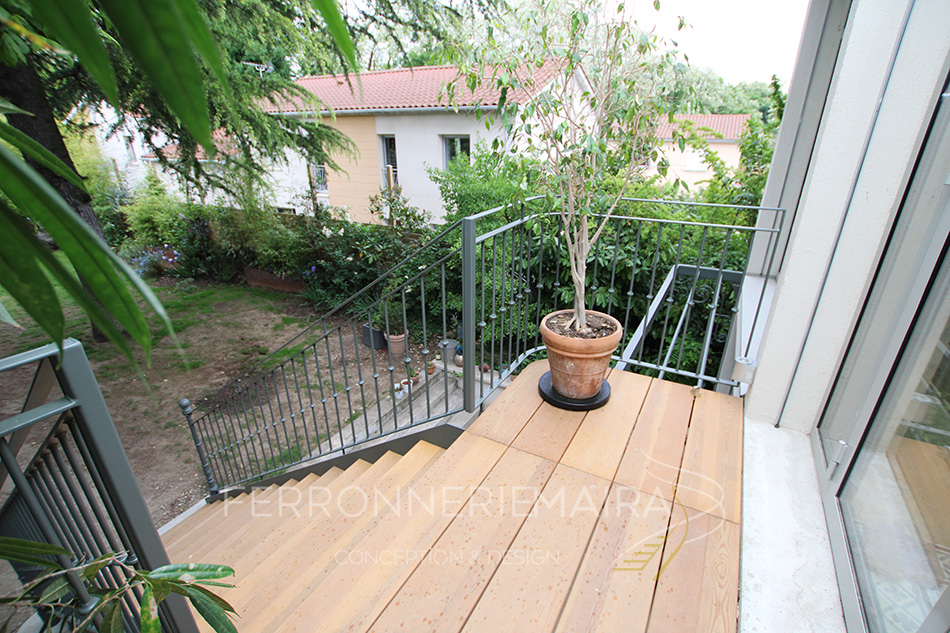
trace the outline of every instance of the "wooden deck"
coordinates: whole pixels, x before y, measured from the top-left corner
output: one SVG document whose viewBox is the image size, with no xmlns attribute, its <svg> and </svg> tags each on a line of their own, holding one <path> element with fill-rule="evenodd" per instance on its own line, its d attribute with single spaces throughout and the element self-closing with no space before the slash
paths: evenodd
<svg viewBox="0 0 950 633">
<path fill-rule="evenodd" d="M 589 413 L 564 412 L 541 401 L 536 380 L 547 369 L 545 360 L 530 365 L 448 450 L 416 448 L 406 455 L 325 475 L 324 487 L 337 491 L 353 485 L 403 492 L 391 506 L 318 520 L 296 517 L 276 526 L 243 528 L 237 537 L 207 527 L 186 526 L 165 538 L 174 561 L 232 563 L 238 571 L 238 588 L 225 595 L 241 612 L 238 630 L 254 633 L 275 631 L 498 632 L 581 631 L 698 633 L 735 632 L 737 619 L 742 451 L 742 408 L 740 399 L 620 371 L 609 377 L 614 395 L 605 407 Z M 236 503 L 234 520 L 251 505 Z M 294 485 L 302 489 L 315 483 L 305 479 Z"/>
</svg>

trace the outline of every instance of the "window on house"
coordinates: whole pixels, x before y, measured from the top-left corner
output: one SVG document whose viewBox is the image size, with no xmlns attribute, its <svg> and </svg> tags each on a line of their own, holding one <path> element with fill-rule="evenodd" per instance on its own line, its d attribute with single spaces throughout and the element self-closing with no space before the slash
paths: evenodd
<svg viewBox="0 0 950 633">
<path fill-rule="evenodd" d="M 309 165 L 311 186 L 314 191 L 321 193 L 325 193 L 328 192 L 327 173 L 325 165 Z"/>
<path fill-rule="evenodd" d="M 463 155 L 467 158 L 470 154 L 470 138 L 467 134 L 463 136 L 443 136 L 444 152 L 444 166 L 446 167 L 454 160 Z"/>
<path fill-rule="evenodd" d="M 131 162 L 136 162 L 137 158 L 133 141 L 133 137 L 130 135 L 124 135 L 124 142 Z"/>
<path fill-rule="evenodd" d="M 392 166 L 394 183 L 398 183 L 398 178 L 396 148 L 395 136 L 381 136 L 382 147 L 383 151 L 382 182 L 388 184 L 388 171 L 387 167 Z"/>
<path fill-rule="evenodd" d="M 703 156 L 696 149 L 690 148 L 685 151 L 685 170 L 693 172 L 707 172 L 707 166 L 703 159 Z"/>
</svg>

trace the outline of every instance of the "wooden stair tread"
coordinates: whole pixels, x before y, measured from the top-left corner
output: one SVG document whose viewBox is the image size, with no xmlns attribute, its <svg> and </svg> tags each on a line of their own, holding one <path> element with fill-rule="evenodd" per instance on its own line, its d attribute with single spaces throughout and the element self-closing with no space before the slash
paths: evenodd
<svg viewBox="0 0 950 633">
<path fill-rule="evenodd" d="M 285 611 L 300 603 L 307 596 L 306 585 L 331 563 L 341 544 L 346 544 L 357 539 L 374 524 L 377 515 L 376 511 L 389 512 L 386 503 L 370 507 L 370 511 L 354 517 L 343 517 L 336 515 L 324 519 L 310 530 L 332 535 L 325 539 L 321 536 L 308 544 L 304 552 L 286 551 L 268 565 L 274 571 L 268 576 L 255 574 L 259 581 L 245 588 L 233 604 L 240 614 L 247 608 L 255 608 L 255 613 L 247 613 L 245 630 L 261 631 L 276 625 L 278 617 Z M 445 453 L 442 449 L 426 442 L 419 442 L 389 470 L 385 477 L 380 479 L 375 489 L 384 498 L 388 499 L 425 473 Z"/>
<path fill-rule="evenodd" d="M 275 629 L 270 626 L 263 631 L 297 631 L 312 630 L 313 622 L 320 622 L 321 631 L 343 630 L 354 619 L 364 617 L 366 608 L 396 579 L 419 560 L 411 560 L 408 554 L 396 559 L 400 552 L 421 552 L 431 547 L 452 520 L 452 514 L 465 505 L 470 489 L 480 484 L 505 452 L 505 447 L 499 443 L 471 434 L 463 434 L 452 445 L 401 498 L 398 510 L 385 512 L 375 526 L 357 541 L 349 543 L 337 542 L 338 551 L 361 552 L 365 557 L 393 552 L 392 564 L 366 566 L 353 564 L 349 556 L 340 561 L 338 557 L 312 580 L 302 593 L 304 597 L 315 596 L 310 600 L 302 600 L 298 607 L 271 621 L 281 623 Z"/>
<path fill-rule="evenodd" d="M 584 631 L 610 633 L 618 631 L 644 631 L 648 621 L 672 507 L 670 501 L 613 483 L 604 510 L 600 517 L 557 626 L 556 632 Z"/>
<path fill-rule="evenodd" d="M 694 398 L 690 387 L 666 381 L 653 380 L 649 390 L 615 478 L 616 482 L 669 501 L 673 500 L 674 487 L 679 476 L 685 441 L 693 407 Z"/>
<path fill-rule="evenodd" d="M 564 600 L 568 593 L 610 488 L 610 482 L 585 472 L 560 464 L 556 468 L 548 481 L 539 501 L 535 513 L 527 518 L 508 552 L 522 553 L 525 565 L 501 565 L 492 579 L 462 630 L 467 632 L 498 633 L 504 632 L 549 631 L 554 628 Z M 566 505 L 549 501 L 563 492 Z"/>
<path fill-rule="evenodd" d="M 465 507 L 459 513 L 418 566 L 413 569 L 404 584 L 393 582 L 383 599 L 377 601 L 361 620 L 353 626 L 354 631 L 371 629 L 374 633 L 405 631 L 459 631 L 502 561 L 500 553 L 506 551 L 518 532 L 555 467 L 553 462 L 513 448 L 506 452 Z M 370 619 L 384 609 L 375 622 Z"/>
<path fill-rule="evenodd" d="M 740 399 L 704 389 L 696 396 L 684 450 L 681 471 L 677 487 L 677 499 L 688 507 L 716 515 L 736 524 L 740 523 L 741 501 L 742 445 L 742 403 Z"/>
<path fill-rule="evenodd" d="M 564 464 L 608 480 L 613 480 L 634 427 L 638 422 L 638 416 L 652 382 L 650 378 L 642 375 L 612 370 L 608 376 L 612 391 L 611 399 L 601 408 L 588 412 L 560 460 Z"/>
<path fill-rule="evenodd" d="M 539 360 L 528 365 L 511 385 L 506 388 L 498 397 L 468 428 L 468 432 L 496 441 L 507 446 L 513 442 L 525 424 L 543 403 L 537 387 L 538 380 L 548 369 L 547 360 Z"/>
<path fill-rule="evenodd" d="M 663 571 L 657 583 L 655 596 L 646 631 L 650 633 L 679 633 L 683 631 L 701 631 L 705 633 L 735 633 L 737 628 L 740 530 L 738 525 L 710 514 L 701 514 L 691 510 L 688 526 L 683 520 L 677 521 L 681 508 L 674 507 L 673 520 L 663 558 Z M 686 539 L 679 550 L 669 546 L 678 542 L 678 534 Z"/>
</svg>

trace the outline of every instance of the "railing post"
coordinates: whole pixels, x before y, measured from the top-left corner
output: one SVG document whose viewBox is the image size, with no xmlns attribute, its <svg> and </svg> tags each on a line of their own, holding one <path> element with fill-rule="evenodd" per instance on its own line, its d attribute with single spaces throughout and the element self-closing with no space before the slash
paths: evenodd
<svg viewBox="0 0 950 633">
<path fill-rule="evenodd" d="M 193 416 L 194 409 L 188 399 L 183 399 L 179 401 L 179 405 L 190 429 L 202 469 L 209 486 L 209 493 L 213 494 L 217 493 L 219 489 L 217 485 L 206 454 L 194 423 Z"/>
<path fill-rule="evenodd" d="M 466 412 L 475 412 L 475 377 L 476 287 L 476 223 L 475 219 L 468 217 L 463 219 L 461 223 L 462 233 L 462 283 L 463 287 L 462 296 L 463 300 L 462 319 L 463 373 L 463 388 L 464 408 Z"/>
</svg>

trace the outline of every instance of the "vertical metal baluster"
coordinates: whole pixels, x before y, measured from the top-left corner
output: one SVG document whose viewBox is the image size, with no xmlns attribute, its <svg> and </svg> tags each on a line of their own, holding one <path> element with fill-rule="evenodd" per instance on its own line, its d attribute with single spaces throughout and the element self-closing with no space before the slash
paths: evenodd
<svg viewBox="0 0 950 633">
<path fill-rule="evenodd" d="M 380 434 L 382 434 L 382 422 L 383 416 L 381 407 L 382 407 L 381 401 L 382 399 L 379 387 L 379 374 L 376 361 L 376 351 L 374 346 L 369 353 L 371 358 L 372 368 L 372 377 L 374 381 L 375 394 L 376 398 L 377 416 L 377 426 L 378 424 Z M 370 308 L 367 311 L 367 317 L 371 322 Z M 368 428 L 368 411 L 366 423 L 367 425 L 367 433 L 369 433 Z"/>
<path fill-rule="evenodd" d="M 426 418 L 431 418 L 433 414 L 431 404 L 428 366 L 430 351 L 428 348 L 428 340 L 426 312 L 425 291 L 425 272 L 419 278 L 420 293 L 419 291 L 421 311 L 423 338 L 422 360 L 420 374 L 420 380 L 425 380 Z"/>
<path fill-rule="evenodd" d="M 668 328 L 670 314 L 674 301 L 676 286 L 676 278 L 679 274 L 674 272 L 674 279 L 666 299 L 666 309 L 661 337 L 660 339 L 657 360 L 657 365 L 662 365 L 663 352 L 666 340 L 666 335 Z M 680 234 L 678 242 L 675 261 L 673 267 L 674 271 L 678 271 L 685 232 L 685 225 L 680 224 Z"/>
<path fill-rule="evenodd" d="M 225 402 L 224 410 L 233 426 L 237 420 L 237 428 L 240 432 L 242 438 L 241 443 L 243 447 L 245 455 L 245 470 L 243 480 L 248 480 L 256 469 L 256 467 L 259 462 L 256 445 L 254 441 L 255 434 L 245 415 L 242 423 L 243 405 L 243 401 L 241 405 L 241 413 L 238 412 L 238 404 L 233 397 Z M 244 398 L 241 394 L 235 395 Z M 250 452 L 253 450 L 253 458 Z"/>
<path fill-rule="evenodd" d="M 353 339 L 356 362 L 358 383 L 360 394 L 361 405 L 360 409 L 364 422 L 364 428 L 367 439 L 370 435 L 368 424 L 368 408 L 366 400 L 365 387 L 365 382 L 362 375 L 359 334 L 357 319 L 354 317 L 351 321 L 353 332 Z M 370 353 L 373 353 L 371 349 Z"/>
<path fill-rule="evenodd" d="M 22 496 L 38 528 L 43 535 L 43 540 L 51 544 L 65 546 L 65 541 L 59 539 L 38 499 L 32 487 L 17 463 L 16 458 L 5 437 L 0 437 L 0 460 L 9 474 L 16 488 Z M 70 585 L 82 604 L 81 612 L 91 610 L 94 604 L 85 586 L 74 571 L 68 571 L 65 576 Z M 72 563 L 66 555 L 56 555 L 56 560 L 65 568 L 69 568 Z"/>
<path fill-rule="evenodd" d="M 346 403 L 351 432 L 354 442 L 356 442 L 355 419 L 355 414 L 350 393 L 351 389 L 348 376 L 347 365 L 346 350 L 343 338 L 341 325 L 336 328 L 338 335 L 341 356 L 343 376 L 344 391 L 346 399 Z"/>
<path fill-rule="evenodd" d="M 67 425 L 80 456 L 81 460 L 92 480 L 101 502 L 110 518 L 111 525 L 115 530 L 123 549 L 129 552 L 130 559 L 127 563 L 132 564 L 137 563 L 137 552 L 133 549 L 131 540 L 128 535 L 109 494 L 90 454 L 89 449 L 76 421 L 67 419 Z"/>
<path fill-rule="evenodd" d="M 480 269 L 482 283 L 481 284 L 479 296 L 479 319 L 477 326 L 480 333 L 480 347 L 479 364 L 485 363 L 485 339 L 490 334 L 486 331 L 487 323 L 485 320 L 485 288 L 486 284 L 485 249 L 485 243 L 481 242 L 478 246 Z M 484 399 L 484 383 L 482 383 L 482 388 L 479 395 L 480 399 Z M 494 387 L 494 372 L 492 370 L 491 374 L 492 380 L 491 386 Z M 492 358 L 491 367 L 494 368 L 494 363 Z"/>
<path fill-rule="evenodd" d="M 339 393 L 337 389 L 337 384 L 335 380 L 334 371 L 332 360 L 332 354 L 329 337 L 329 332 L 327 329 L 325 321 L 322 321 L 322 328 L 324 332 L 323 339 L 326 347 L 327 369 L 329 375 L 330 385 L 329 387 L 333 401 L 333 408 L 336 416 L 337 428 L 339 435 L 342 448 L 346 446 L 343 435 L 339 397 Z"/>
<path fill-rule="evenodd" d="M 708 358 L 712 336 L 714 329 L 722 283 L 724 270 L 728 253 L 728 248 L 732 233 L 731 228 L 726 231 L 725 241 L 717 273 L 715 292 L 710 304 L 705 337 L 700 360 L 696 372 L 700 377 L 704 375 Z M 704 383 L 703 378 L 699 378 L 697 387 L 703 388 Z"/>
<path fill-rule="evenodd" d="M 256 471 L 261 472 L 267 459 L 267 454 L 265 449 L 262 424 L 258 419 L 254 406 L 252 396 L 242 384 L 240 378 L 237 381 L 237 390 L 241 406 L 241 413 L 248 424 L 249 432 L 257 438 L 257 443 L 260 447 L 260 454 L 259 459 L 256 459 Z M 247 399 L 244 398 L 247 391 Z M 255 457 L 257 450 L 255 446 Z"/>
<path fill-rule="evenodd" d="M 52 461 L 56 466 L 56 470 L 59 474 L 60 483 L 64 484 L 72 499 L 72 506 L 79 515 L 74 517 L 78 524 L 86 526 L 88 534 L 87 542 L 96 547 L 96 555 L 107 553 L 111 549 L 104 538 L 95 528 L 97 522 L 88 509 L 82 502 L 83 494 L 79 489 L 74 477 L 68 476 L 69 470 L 64 462 L 62 452 L 58 447 L 62 440 L 57 439 L 55 444 L 50 443 L 50 454 Z M 48 465 L 52 472 L 52 465 Z"/>
<path fill-rule="evenodd" d="M 620 252 L 620 221 L 615 218 L 615 239 L 611 269 L 610 283 L 608 289 L 607 303 L 608 307 L 607 312 L 612 314 L 614 309 L 614 301 L 617 300 L 617 307 L 619 307 L 619 301 L 615 296 L 616 290 L 615 286 L 616 276 L 616 270 Z M 624 333 L 628 334 L 625 328 Z"/>
<path fill-rule="evenodd" d="M 395 395 L 395 386 L 396 382 L 394 373 L 395 369 L 391 347 L 387 345 L 388 370 L 390 382 L 390 392 L 392 395 L 392 411 L 394 428 L 398 428 L 398 402 Z M 384 301 L 383 306 L 384 320 L 388 339 L 390 331 L 389 304 L 389 299 L 392 294 L 391 292 Z M 382 435 L 382 419 L 380 419 L 380 432 Z"/>
<path fill-rule="evenodd" d="M 602 240 L 598 239 L 594 245 L 594 262 L 593 273 L 590 279 L 590 292 L 587 293 L 588 308 L 593 310 L 595 306 L 594 301 L 595 294 L 598 288 L 597 279 L 599 269 L 600 251 L 600 247 Z"/>
<path fill-rule="evenodd" d="M 543 264 L 545 248 L 544 247 L 544 237 L 545 229 L 542 218 L 539 215 L 538 220 L 539 239 L 538 262 L 538 268 L 536 284 L 537 296 L 537 305 L 535 323 L 535 335 L 533 348 L 540 346 L 540 325 L 542 314 L 543 291 L 544 287 L 543 278 Z M 509 371 L 513 369 L 509 365 Z"/>
<path fill-rule="evenodd" d="M 224 438 L 222 446 L 216 451 L 216 455 L 208 456 L 220 459 L 221 469 L 229 482 L 234 482 L 236 479 L 231 455 L 233 447 L 227 427 L 221 424 L 213 409 L 207 413 L 201 418 L 208 420 L 207 424 L 217 429 L 217 435 Z"/>
<path fill-rule="evenodd" d="M 683 339 L 680 344 L 676 367 L 677 372 L 681 370 L 682 357 L 686 342 L 692 312 L 692 308 L 695 303 L 695 291 L 700 278 L 700 270 L 702 263 L 702 259 L 708 234 L 708 227 L 703 227 L 701 243 L 697 258 L 696 270 L 685 308 L 685 329 L 683 333 Z"/>
<path fill-rule="evenodd" d="M 323 448 L 320 436 L 320 431 L 313 391 L 310 379 L 310 371 L 307 366 L 306 359 L 306 352 L 307 348 L 303 348 L 301 356 L 301 370 L 305 380 L 306 388 L 306 397 L 315 436 L 315 440 L 318 454 L 323 454 Z M 316 358 L 315 352 L 313 352 L 315 360 Z"/>
<path fill-rule="evenodd" d="M 501 250 L 501 283 L 498 313 L 500 313 L 499 320 L 499 362 L 502 363 L 508 362 L 505 355 L 506 321 L 508 292 L 506 286 L 508 285 L 506 271 L 508 265 L 507 252 L 507 241 L 508 231 L 499 234 L 502 243 Z M 497 282 L 497 273 L 496 275 L 496 284 Z"/>
<path fill-rule="evenodd" d="M 492 307 L 489 317 L 491 325 L 491 334 L 492 338 L 491 349 L 491 365 L 495 367 L 495 345 L 496 341 L 502 339 L 501 330 L 496 327 L 498 318 L 496 306 L 497 288 L 497 236 L 492 238 L 492 264 L 491 271 Z M 504 362 L 501 356 L 501 349 L 499 349 L 499 356 L 498 365 Z"/>
<path fill-rule="evenodd" d="M 657 240 L 652 264 L 649 288 L 649 292 L 647 296 L 647 307 L 651 305 L 654 298 L 656 275 L 659 259 L 664 224 L 660 223 L 657 229 Z M 644 340 L 644 344 L 641 344 L 638 351 L 638 361 L 642 362 L 643 355 L 646 345 Z M 644 332 L 644 339 L 646 338 L 647 332 Z"/>
<path fill-rule="evenodd" d="M 638 275 L 639 270 L 638 266 L 639 260 L 639 253 L 642 221 L 636 220 L 636 237 L 634 255 L 632 259 L 631 275 L 629 287 L 627 293 L 627 303 L 624 321 L 624 327 L 625 331 L 629 329 L 629 319 L 634 293 L 635 281 Z M 644 332 L 644 337 L 646 336 L 646 332 Z"/>
<path fill-rule="evenodd" d="M 409 345 L 408 326 L 406 304 L 406 289 L 404 285 L 400 291 L 403 331 L 405 338 L 405 357 L 403 360 L 406 376 L 408 383 L 408 392 L 406 396 L 408 400 L 409 422 L 410 426 L 414 424 L 413 397 L 413 383 L 411 379 L 410 367 L 411 359 L 409 355 L 410 350 Z"/>
<path fill-rule="evenodd" d="M 444 261 L 440 267 L 441 298 L 442 310 L 442 338 L 440 341 L 440 346 L 443 364 L 443 390 L 444 396 L 443 400 L 445 413 L 449 413 L 449 387 L 448 380 L 449 358 L 450 353 L 454 358 L 455 350 L 448 351 L 446 342 L 448 338 L 446 296 L 446 265 Z"/>
<path fill-rule="evenodd" d="M 85 498 L 95 517 L 96 522 L 100 527 L 108 544 L 103 547 L 117 553 L 125 549 L 114 532 L 109 529 L 112 525 L 111 520 L 103 513 L 103 509 L 88 482 L 81 474 L 85 471 L 77 458 L 71 444 L 64 438 L 61 442 L 63 452 L 71 469 L 76 475 L 76 479 Z"/>
<path fill-rule="evenodd" d="M 307 457 L 312 456 L 313 451 L 309 433 L 305 405 L 301 394 L 300 383 L 300 377 L 298 376 L 296 355 L 290 358 L 292 380 L 297 398 L 297 411 L 299 414 L 299 423 L 303 433 L 307 449 L 306 448 Z M 304 347 L 299 354 L 302 361 L 306 351 Z"/>
<path fill-rule="evenodd" d="M 303 450 L 300 439 L 300 433 L 297 426 L 296 415 L 287 379 L 286 370 L 286 361 L 280 365 L 280 370 L 284 393 L 286 400 L 286 407 L 289 413 L 290 422 L 290 426 L 293 431 L 294 439 L 294 445 L 289 448 L 292 459 L 292 463 L 297 463 L 304 457 Z M 293 447 L 296 447 L 297 457 L 293 458 Z M 283 410 L 280 415 L 284 417 Z M 278 405 L 280 408 L 280 403 L 278 398 Z M 293 357 L 291 357 L 290 361 L 293 361 Z M 276 380 L 276 372 L 274 376 Z M 286 424 L 285 426 L 285 434 L 286 432 Z"/>
<path fill-rule="evenodd" d="M 51 520 L 51 524 L 59 539 L 66 549 L 72 553 L 78 560 L 84 552 L 82 546 L 78 541 L 75 534 L 67 528 L 68 522 L 61 507 L 57 505 L 50 491 L 43 473 L 43 464 L 41 460 L 38 464 L 34 464 L 32 472 L 27 475 L 33 491 L 42 500 L 46 510 L 46 514 Z"/>
<path fill-rule="evenodd" d="M 225 402 L 223 406 L 221 404 L 215 405 L 215 410 L 221 418 L 223 424 L 227 425 L 234 439 L 235 445 L 237 471 L 242 481 L 247 478 L 249 465 L 247 458 L 247 437 L 241 427 L 240 422 L 235 423 L 235 419 L 231 415 L 228 407 L 233 403 L 233 398 L 228 398 Z"/>
<path fill-rule="evenodd" d="M 328 441 L 328 450 L 333 452 L 332 432 L 327 404 L 328 402 L 324 388 L 319 359 L 316 353 L 316 342 L 312 346 L 316 376 L 321 399 L 321 404 L 323 409 L 324 419 Z M 343 444 L 343 439 L 341 434 L 340 439 L 340 447 L 342 450 Z"/>
<path fill-rule="evenodd" d="M 213 494 L 217 489 L 216 478 L 207 455 L 202 437 L 192 416 L 193 412 L 190 401 L 186 399 L 179 400 L 179 405 L 185 418 L 192 437 L 202 470 L 209 488 L 209 492 Z"/>
<path fill-rule="evenodd" d="M 270 412 L 274 421 L 275 436 L 280 437 L 280 430 L 283 430 L 285 444 L 286 448 L 280 451 L 281 465 L 288 465 L 288 458 L 293 463 L 293 456 L 294 448 L 297 444 L 291 441 L 287 426 L 287 420 L 284 414 L 284 408 L 281 402 L 280 391 L 280 387 L 277 378 L 277 368 L 267 374 L 263 382 L 268 390 L 268 396 L 267 401 Z M 277 416 L 274 415 L 274 403 L 276 401 Z M 277 425 L 277 419 L 280 423 L 280 429 Z M 270 393 L 271 388 L 273 394 L 271 397 Z"/>
<path fill-rule="evenodd" d="M 525 311 L 525 307 L 523 302 L 524 296 L 525 243 L 524 240 L 525 233 L 523 224 L 518 224 L 517 231 L 519 241 L 517 265 L 517 292 L 515 295 L 517 311 L 517 317 L 514 329 L 515 332 L 514 337 L 515 344 L 514 355 L 510 364 L 514 363 L 521 353 L 521 347 L 523 340 L 523 326 Z"/>
<path fill-rule="evenodd" d="M 73 553 L 87 559 L 94 558 L 97 554 L 91 534 L 87 526 L 76 509 L 70 502 L 64 491 L 65 485 L 56 475 L 52 468 L 51 445 L 55 438 L 50 438 L 37 466 L 37 472 L 52 503 L 57 507 L 62 522 L 61 526 L 63 531 L 72 539 L 75 546 Z"/>
<path fill-rule="evenodd" d="M 277 431 L 277 421 L 270 406 L 270 400 L 269 395 L 266 390 L 266 383 L 264 377 L 252 383 L 261 414 L 261 418 L 264 422 L 264 431 L 266 439 L 266 445 L 270 448 L 271 462 L 269 466 L 265 463 L 265 471 L 273 470 L 277 465 L 282 456 L 282 450 L 279 435 Z M 270 418 L 268 416 L 264 406 L 264 401 L 261 395 L 261 387 L 265 388 L 265 395 L 267 395 L 268 407 L 270 410 Z M 271 429 L 273 429 L 274 439 L 271 438 Z"/>
</svg>

